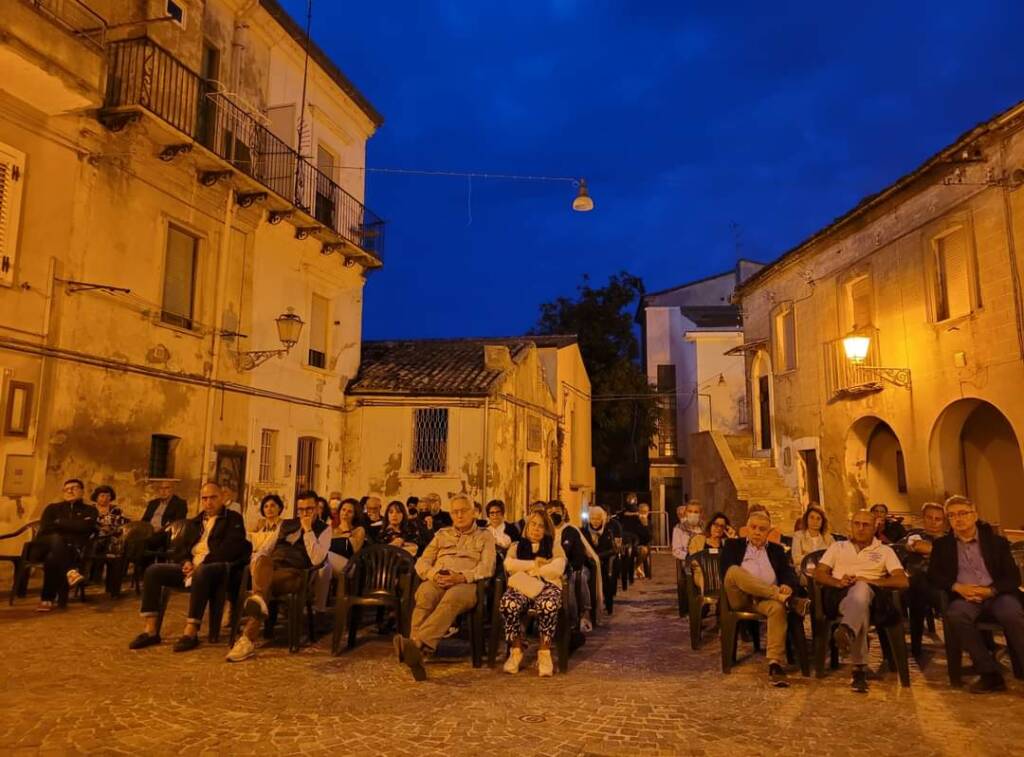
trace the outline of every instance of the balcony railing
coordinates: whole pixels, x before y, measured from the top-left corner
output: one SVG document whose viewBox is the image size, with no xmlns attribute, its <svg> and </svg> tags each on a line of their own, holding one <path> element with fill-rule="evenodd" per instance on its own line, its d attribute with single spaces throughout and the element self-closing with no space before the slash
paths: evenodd
<svg viewBox="0 0 1024 757">
<path fill-rule="evenodd" d="M 824 343 L 825 376 L 827 395 L 829 399 L 873 392 L 882 389 L 877 370 L 872 368 L 879 365 L 878 328 L 868 328 L 858 330 L 855 335 L 870 337 L 868 352 L 863 364 L 855 364 L 847 358 L 842 338 Z"/>
<path fill-rule="evenodd" d="M 109 65 L 106 109 L 140 106 L 187 136 L 343 238 L 378 259 L 383 260 L 384 222 L 276 135 L 254 115 L 237 105 L 158 45 L 145 37 L 114 42 L 109 45 Z"/>
<path fill-rule="evenodd" d="M 101 16 L 79 0 L 23 0 L 56 23 L 98 50 L 102 51 L 106 42 L 107 23 Z"/>
</svg>

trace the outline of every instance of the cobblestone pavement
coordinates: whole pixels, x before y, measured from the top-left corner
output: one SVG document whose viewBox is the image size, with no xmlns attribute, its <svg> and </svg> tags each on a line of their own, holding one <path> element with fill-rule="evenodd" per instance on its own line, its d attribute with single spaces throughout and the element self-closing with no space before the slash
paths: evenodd
<svg viewBox="0 0 1024 757">
<path fill-rule="evenodd" d="M 849 692 L 845 666 L 822 681 L 795 676 L 788 690 L 767 687 L 763 659 L 747 657 L 727 676 L 720 674 L 716 637 L 695 653 L 689 649 L 687 622 L 677 617 L 671 560 L 658 556 L 655 580 L 638 582 L 617 602 L 616 611 L 572 658 L 568 675 L 539 680 L 534 666 L 513 677 L 491 669 L 472 670 L 467 657 L 447 657 L 428 666 L 430 680 L 419 685 L 394 661 L 388 640 L 366 628 L 356 648 L 334 659 L 325 640 L 292 655 L 280 644 L 262 649 L 256 659 L 232 666 L 222 661 L 227 644 L 206 644 L 187 654 L 173 654 L 169 646 L 184 621 L 185 597 L 173 597 L 162 646 L 130 653 L 126 644 L 140 629 L 134 597 L 115 602 L 99 598 L 45 616 L 34 613 L 34 597 L 0 605 L 0 752 L 7 754 L 62 753 L 202 754 L 277 753 L 600 755 L 635 754 L 727 755 L 772 753 L 830 755 L 1019 754 L 1024 737 L 1024 684 L 1011 679 L 1005 695 L 979 697 L 948 688 L 939 642 L 931 640 L 933 656 L 924 673 L 912 662 L 912 688 L 902 690 L 891 673 L 873 682 L 867 697 Z"/>
</svg>

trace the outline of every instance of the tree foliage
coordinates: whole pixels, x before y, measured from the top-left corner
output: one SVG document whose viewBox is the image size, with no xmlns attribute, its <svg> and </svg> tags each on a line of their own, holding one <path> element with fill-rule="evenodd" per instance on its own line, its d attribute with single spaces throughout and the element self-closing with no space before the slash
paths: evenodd
<svg viewBox="0 0 1024 757">
<path fill-rule="evenodd" d="M 657 415 L 651 387 L 639 364 L 640 348 L 633 322 L 633 312 L 644 291 L 642 279 L 622 270 L 611 276 L 603 287 L 593 287 L 585 275 L 574 298 L 563 296 L 540 306 L 540 317 L 534 329 L 534 334 L 575 334 L 590 378 L 594 400 L 592 407 L 593 457 L 597 469 L 599 489 L 646 489 L 646 468 L 648 447 L 655 430 Z"/>
</svg>

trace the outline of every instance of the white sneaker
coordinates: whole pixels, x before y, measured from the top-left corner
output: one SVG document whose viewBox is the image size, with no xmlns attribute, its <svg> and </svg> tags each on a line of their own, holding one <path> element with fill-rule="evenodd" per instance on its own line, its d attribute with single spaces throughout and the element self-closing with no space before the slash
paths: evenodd
<svg viewBox="0 0 1024 757">
<path fill-rule="evenodd" d="M 582 617 L 580 620 L 580 629 L 582 633 L 590 633 L 593 629 L 593 625 L 588 617 Z"/>
<path fill-rule="evenodd" d="M 538 671 L 540 677 L 551 677 L 553 674 L 553 662 L 550 650 L 542 650 L 544 649 L 538 651 L 537 659 L 538 663 Z"/>
<path fill-rule="evenodd" d="M 268 617 L 269 613 L 269 609 L 263 597 L 253 594 L 246 599 L 243 608 L 243 616 L 256 618 L 262 621 Z"/>
<path fill-rule="evenodd" d="M 251 640 L 243 634 L 236 642 L 225 658 L 227 662 L 240 662 L 255 656 L 255 648 Z"/>
<path fill-rule="evenodd" d="M 523 659 L 523 651 L 519 648 L 513 648 L 510 652 L 509 656 L 503 668 L 506 673 L 515 674 L 519 671 L 521 663 Z"/>
<path fill-rule="evenodd" d="M 69 588 L 73 588 L 84 580 L 84 576 L 76 569 L 70 569 L 66 575 Z"/>
</svg>

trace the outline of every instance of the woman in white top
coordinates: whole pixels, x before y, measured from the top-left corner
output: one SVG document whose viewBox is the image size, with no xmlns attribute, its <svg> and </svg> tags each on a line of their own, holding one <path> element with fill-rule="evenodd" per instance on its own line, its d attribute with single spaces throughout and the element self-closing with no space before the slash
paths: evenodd
<svg viewBox="0 0 1024 757">
<path fill-rule="evenodd" d="M 511 674 L 518 672 L 523 658 L 523 622 L 528 611 L 535 610 L 540 640 L 538 658 L 539 675 L 543 677 L 553 675 L 553 664 L 550 647 L 557 627 L 562 598 L 560 579 L 564 572 L 566 563 L 564 558 L 554 556 L 554 525 L 545 511 L 531 513 L 525 524 L 523 537 L 509 551 L 503 564 L 509 577 L 508 586 L 499 603 L 510 653 L 503 670 Z"/>
<path fill-rule="evenodd" d="M 278 494 L 267 494 L 261 500 L 259 506 L 260 517 L 257 521 L 253 530 L 248 533 L 248 538 L 253 546 L 253 552 L 258 551 L 265 541 L 270 538 L 276 531 L 281 522 L 281 515 L 284 509 L 283 499 Z"/>
<path fill-rule="evenodd" d="M 823 508 L 811 502 L 801 519 L 802 528 L 794 533 L 791 551 L 792 560 L 798 571 L 805 556 L 812 552 L 827 548 L 834 540 L 829 530 L 827 518 Z"/>
</svg>

